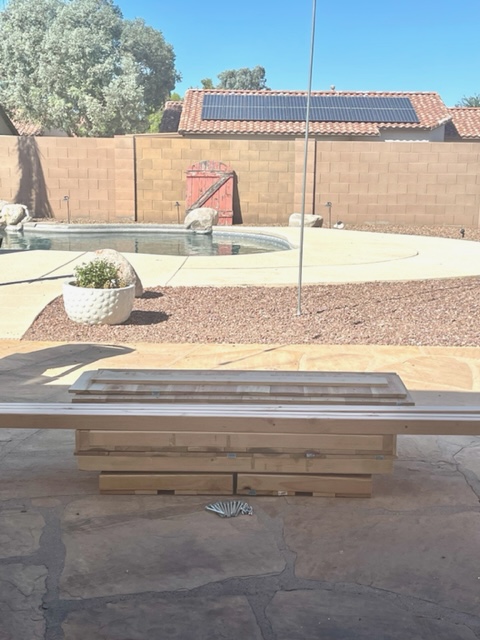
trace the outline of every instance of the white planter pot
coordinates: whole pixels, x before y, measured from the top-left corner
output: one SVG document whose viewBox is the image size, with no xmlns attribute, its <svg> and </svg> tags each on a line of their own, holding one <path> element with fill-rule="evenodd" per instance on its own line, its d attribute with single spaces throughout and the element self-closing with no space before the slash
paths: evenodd
<svg viewBox="0 0 480 640">
<path fill-rule="evenodd" d="M 76 322 L 89 325 L 98 324 L 120 324 L 126 321 L 129 317 L 133 308 L 135 289 L 134 284 L 118 289 L 95 289 L 78 287 L 70 283 L 63 283 L 63 295 L 65 311 L 70 319 Z"/>
</svg>

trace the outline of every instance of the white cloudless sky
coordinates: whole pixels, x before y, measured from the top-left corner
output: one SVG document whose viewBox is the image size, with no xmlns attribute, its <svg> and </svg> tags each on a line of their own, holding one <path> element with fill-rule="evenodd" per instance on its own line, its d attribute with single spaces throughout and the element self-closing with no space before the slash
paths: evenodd
<svg viewBox="0 0 480 640">
<path fill-rule="evenodd" d="M 332 84 L 339 90 L 382 91 L 437 91 L 447 106 L 454 106 L 462 97 L 480 93 L 480 0 L 398 0 L 394 2 L 390 0 L 317 0 L 314 64 L 312 89 L 328 90 Z M 176 66 L 183 79 L 175 88 L 181 95 L 190 87 L 201 87 L 202 78 L 211 77 L 215 84 L 220 71 L 260 65 L 265 67 L 268 87 L 280 90 L 307 90 L 308 82 L 312 12 L 312 0 L 244 0 L 235 2 L 191 0 L 117 0 L 125 18 L 141 17 L 151 26 L 159 30 L 173 47 L 176 55 Z"/>
</svg>

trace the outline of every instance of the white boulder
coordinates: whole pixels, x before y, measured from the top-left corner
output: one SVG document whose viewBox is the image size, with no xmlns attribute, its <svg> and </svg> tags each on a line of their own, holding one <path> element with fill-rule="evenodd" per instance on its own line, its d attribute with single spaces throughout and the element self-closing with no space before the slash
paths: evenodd
<svg viewBox="0 0 480 640">
<path fill-rule="evenodd" d="M 218 223 L 218 212 L 212 208 L 204 207 L 191 210 L 185 217 L 184 225 L 186 229 L 190 229 L 195 231 L 212 232 L 212 227 Z"/>
<path fill-rule="evenodd" d="M 304 214 L 304 227 L 321 227 L 323 224 L 323 219 L 321 216 L 312 214 Z M 289 218 L 289 227 L 300 227 L 302 223 L 302 213 L 292 213 Z"/>
<path fill-rule="evenodd" d="M 144 291 L 142 283 L 138 275 L 133 267 L 127 259 L 120 253 L 112 249 L 101 249 L 88 253 L 85 257 L 85 263 L 88 263 L 98 259 L 105 259 L 116 265 L 119 270 L 119 275 L 126 285 L 135 284 L 135 297 L 140 297 L 143 295 Z"/>
<path fill-rule="evenodd" d="M 0 211 L 0 220 L 5 224 L 12 227 L 28 221 L 32 219 L 29 214 L 27 207 L 25 205 L 17 204 L 4 204 Z"/>
</svg>

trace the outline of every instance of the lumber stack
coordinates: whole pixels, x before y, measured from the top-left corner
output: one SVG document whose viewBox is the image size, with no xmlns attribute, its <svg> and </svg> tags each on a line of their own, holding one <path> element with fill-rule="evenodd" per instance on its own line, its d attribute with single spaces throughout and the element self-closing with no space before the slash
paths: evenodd
<svg viewBox="0 0 480 640">
<path fill-rule="evenodd" d="M 371 495 L 373 474 L 391 473 L 396 453 L 396 435 L 337 434 L 316 432 L 307 422 L 299 419 L 287 433 L 262 432 L 244 425 L 241 432 L 228 424 L 228 416 L 221 426 L 192 430 L 137 431 L 132 417 L 132 431 L 98 430 L 77 430 L 75 451 L 80 469 L 100 471 L 99 487 L 102 493 L 140 494 L 174 493 L 180 495 L 298 495 L 367 497 Z M 254 408 L 262 405 L 319 406 L 334 404 L 353 405 L 404 405 L 414 403 L 399 377 L 393 373 L 250 371 L 122 370 L 102 369 L 84 373 L 70 389 L 73 402 L 182 403 L 236 405 L 244 404 Z"/>
</svg>

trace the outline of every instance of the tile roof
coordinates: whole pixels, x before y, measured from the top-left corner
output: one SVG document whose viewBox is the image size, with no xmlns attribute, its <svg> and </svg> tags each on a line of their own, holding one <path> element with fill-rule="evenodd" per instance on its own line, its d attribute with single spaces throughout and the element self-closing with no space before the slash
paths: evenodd
<svg viewBox="0 0 480 640">
<path fill-rule="evenodd" d="M 23 136 L 39 136 L 43 135 L 43 126 L 35 124 L 30 122 L 26 122 L 14 120 L 14 124 L 18 132 L 18 135 Z"/>
<path fill-rule="evenodd" d="M 457 107 L 448 109 L 452 117 L 451 122 L 447 123 L 445 137 L 451 140 L 476 140 L 480 139 L 480 107 Z"/>
<path fill-rule="evenodd" d="M 373 92 L 324 91 L 320 92 L 312 92 L 312 96 L 333 95 L 348 96 L 409 97 L 420 123 L 383 123 L 361 122 L 310 122 L 309 131 L 313 135 L 379 136 L 382 129 L 410 129 L 431 130 L 451 119 L 451 115 L 438 94 L 434 92 Z M 203 99 L 206 94 L 248 94 L 252 95 L 266 92 L 251 91 L 209 90 L 189 89 L 185 95 L 178 131 L 183 134 L 269 134 L 300 135 L 305 133 L 305 121 L 245 121 L 201 120 Z M 293 95 L 304 96 L 307 92 L 297 91 L 268 91 L 274 95 Z"/>
<path fill-rule="evenodd" d="M 11 132 L 12 135 L 19 135 L 17 130 L 14 124 L 7 114 L 3 107 L 0 104 L 0 117 Z"/>
<path fill-rule="evenodd" d="M 38 136 L 43 134 L 43 127 L 30 121 L 23 119 L 18 112 L 12 112 L 10 118 L 19 136 Z"/>
<path fill-rule="evenodd" d="M 183 101 L 179 100 L 175 101 L 166 101 L 165 104 L 164 109 L 166 110 L 170 109 L 181 112 L 182 111 Z"/>
<path fill-rule="evenodd" d="M 183 101 L 167 101 L 165 104 L 159 129 L 159 132 L 176 132 L 178 129 L 179 122 L 182 111 Z"/>
<path fill-rule="evenodd" d="M 11 119 L 17 131 L 19 136 L 64 136 L 67 134 L 60 129 L 48 129 L 42 125 L 22 118 L 19 113 L 12 113 Z"/>
</svg>

